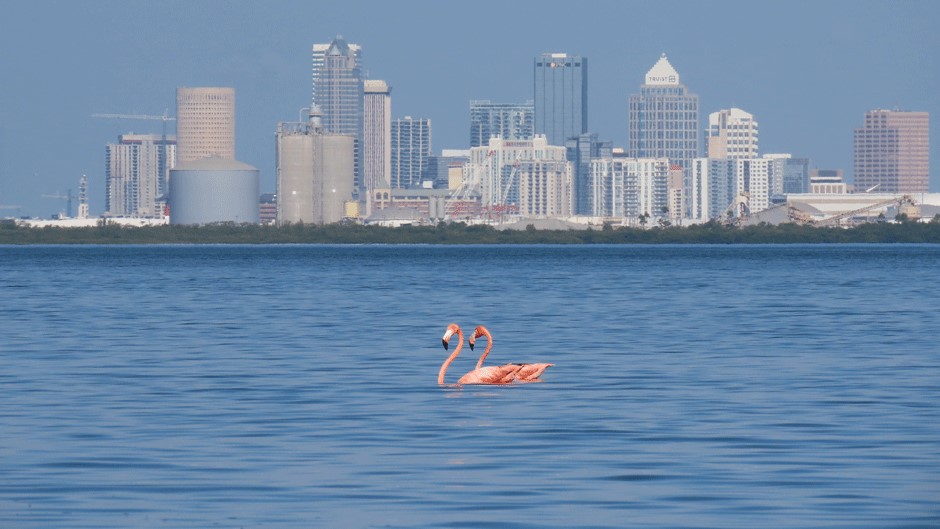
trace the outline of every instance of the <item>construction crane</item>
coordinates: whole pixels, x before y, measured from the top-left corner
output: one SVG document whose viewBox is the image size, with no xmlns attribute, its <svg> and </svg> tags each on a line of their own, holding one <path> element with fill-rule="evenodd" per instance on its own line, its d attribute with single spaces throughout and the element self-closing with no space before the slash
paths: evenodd
<svg viewBox="0 0 940 529">
<path fill-rule="evenodd" d="M 42 194 L 41 196 L 45 198 L 63 200 L 67 200 L 66 212 L 66 216 L 70 218 L 72 217 L 72 209 L 73 199 L 80 198 L 73 194 L 70 188 L 65 195 L 60 193 L 52 194 Z"/>
<path fill-rule="evenodd" d="M 90 116 L 95 118 L 114 119 L 145 120 L 154 120 L 163 122 L 163 138 L 165 141 L 166 135 L 167 121 L 176 121 L 176 118 L 168 116 L 168 109 L 166 109 L 163 115 L 133 114 L 103 113 L 95 113 Z"/>
<path fill-rule="evenodd" d="M 445 218 L 450 219 L 457 218 L 465 213 L 471 196 L 480 184 L 482 180 L 481 175 L 488 170 L 496 150 L 489 150 L 480 168 L 472 163 L 467 163 L 465 171 L 465 176 L 462 180 L 461 185 L 452 191 L 445 202 Z"/>
<path fill-rule="evenodd" d="M 498 200 L 486 207 L 487 213 L 487 218 L 491 220 L 494 213 L 497 215 L 500 223 L 502 222 L 504 214 L 510 212 L 515 209 L 515 205 L 509 203 L 509 196 L 521 163 L 517 160 L 512 164 L 512 168 L 508 177 L 507 177 Z"/>
</svg>

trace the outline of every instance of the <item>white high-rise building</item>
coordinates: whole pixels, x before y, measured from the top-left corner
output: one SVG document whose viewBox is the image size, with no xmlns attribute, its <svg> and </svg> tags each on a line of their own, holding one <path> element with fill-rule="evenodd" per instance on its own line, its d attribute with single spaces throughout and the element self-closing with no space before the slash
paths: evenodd
<svg viewBox="0 0 940 529">
<path fill-rule="evenodd" d="M 573 173 L 573 164 L 566 161 L 553 161 L 532 160 L 520 162 L 518 171 L 519 183 L 519 192 L 518 213 L 525 217 L 566 217 L 573 214 Z"/>
<path fill-rule="evenodd" d="M 364 184 L 368 192 L 378 188 L 389 188 L 391 179 L 391 105 L 390 88 L 386 82 L 381 80 L 365 80 L 364 85 L 363 157 L 364 177 Z"/>
<path fill-rule="evenodd" d="M 431 119 L 407 117 L 394 120 L 391 127 L 391 178 L 390 183 L 392 188 L 408 188 L 421 185 L 423 174 L 431 154 Z"/>
<path fill-rule="evenodd" d="M 737 108 L 710 113 L 708 128 L 706 132 L 707 140 L 707 157 L 712 158 L 726 158 L 733 159 L 758 158 L 758 123 L 751 114 Z"/>
<path fill-rule="evenodd" d="M 106 145 L 106 214 L 112 216 L 128 216 L 151 217 L 163 215 L 168 191 L 167 181 L 169 169 L 175 168 L 176 154 L 176 140 L 174 136 L 165 137 L 154 134 L 124 134 L 118 137 L 118 143 Z"/>
<path fill-rule="evenodd" d="M 473 188 L 480 187 L 483 208 L 497 208 L 518 206 L 520 200 L 519 187 L 520 178 L 519 174 L 522 169 L 522 163 L 535 161 L 567 163 L 565 147 L 549 145 L 545 135 L 536 135 L 532 140 L 506 140 L 498 137 L 490 138 L 488 146 L 475 147 L 470 150 L 470 161 L 465 168 L 465 180 L 470 182 Z"/>
<path fill-rule="evenodd" d="M 744 200 L 750 213 L 754 213 L 768 209 L 773 203 L 773 199 L 784 196 L 785 183 L 788 173 L 794 166 L 802 167 L 807 163 L 805 159 L 793 159 L 790 154 L 767 154 L 759 158 L 699 158 L 694 160 L 686 195 L 687 218 L 695 222 L 705 222 L 709 220 L 725 218 L 730 214 L 736 217 L 740 212 L 735 210 L 735 205 Z"/>
<path fill-rule="evenodd" d="M 737 186 L 735 161 L 724 158 L 698 158 L 693 160 L 691 173 L 688 182 L 686 194 L 686 217 L 694 222 L 707 222 L 708 220 L 721 218 L 734 199 L 737 193 Z"/>
<path fill-rule="evenodd" d="M 660 219 L 668 219 L 670 202 L 670 164 L 667 158 L 631 158 L 619 156 L 596 158 L 591 160 L 592 216 L 620 218 L 634 225 L 644 222 L 653 222 Z"/>
<path fill-rule="evenodd" d="M 180 163 L 212 157 L 235 160 L 235 88 L 219 87 L 179 87 L 177 91 L 177 158 Z"/>
</svg>

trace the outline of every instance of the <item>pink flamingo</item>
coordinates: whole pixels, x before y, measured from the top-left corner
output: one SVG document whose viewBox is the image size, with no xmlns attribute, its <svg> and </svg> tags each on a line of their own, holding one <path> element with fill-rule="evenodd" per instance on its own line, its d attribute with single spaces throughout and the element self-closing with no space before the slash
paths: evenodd
<svg viewBox="0 0 940 529">
<path fill-rule="evenodd" d="M 466 374 L 458 380 L 457 385 L 472 384 L 507 384 L 517 380 L 526 382 L 532 381 L 551 364 L 543 364 L 541 368 L 537 370 L 537 374 L 526 379 L 519 379 L 515 375 L 527 366 L 523 364 L 508 364 L 503 366 L 492 366 L 476 369 Z M 463 344 L 463 333 L 458 324 L 452 323 L 448 327 L 442 339 L 442 343 L 445 349 L 448 349 L 449 340 L 455 333 L 459 339 L 458 345 L 442 365 L 438 377 L 438 384 L 443 385 L 447 368 L 458 356 Z"/>
<path fill-rule="evenodd" d="M 513 366 L 518 366 L 517 370 L 511 372 L 507 369 L 507 376 L 512 377 L 502 383 L 506 383 L 514 381 L 525 382 L 530 382 L 538 380 L 542 373 L 549 367 L 555 365 L 548 363 L 536 363 L 534 364 L 508 364 L 499 367 L 504 369 Z M 478 361 L 476 366 L 476 370 L 480 370 L 485 359 L 491 351 L 493 344 L 492 335 L 485 326 L 481 325 L 476 327 L 473 333 L 469 338 L 469 345 L 471 350 L 473 350 L 477 338 L 486 338 L 487 342 L 487 346 Z"/>
</svg>

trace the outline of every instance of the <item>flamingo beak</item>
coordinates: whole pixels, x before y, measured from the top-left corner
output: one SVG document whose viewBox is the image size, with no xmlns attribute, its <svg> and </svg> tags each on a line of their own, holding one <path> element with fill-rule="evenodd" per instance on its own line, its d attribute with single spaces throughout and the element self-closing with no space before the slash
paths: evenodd
<svg viewBox="0 0 940 529">
<path fill-rule="evenodd" d="M 448 350 L 448 342 L 446 339 L 442 339 L 442 344 L 445 350 Z"/>
<path fill-rule="evenodd" d="M 469 346 L 472 352 L 474 349 L 474 341 L 469 341 Z"/>
</svg>

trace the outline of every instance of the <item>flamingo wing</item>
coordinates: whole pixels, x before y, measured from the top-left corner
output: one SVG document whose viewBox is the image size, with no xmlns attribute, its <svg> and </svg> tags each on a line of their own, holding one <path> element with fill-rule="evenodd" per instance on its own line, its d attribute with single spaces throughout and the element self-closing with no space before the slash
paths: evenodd
<svg viewBox="0 0 940 529">
<path fill-rule="evenodd" d="M 521 382 L 529 382 L 537 380 L 547 368 L 552 366 L 555 364 L 545 363 L 537 363 L 533 364 L 521 364 L 519 370 L 514 375 L 514 380 Z"/>
<path fill-rule="evenodd" d="M 509 364 L 501 366 L 489 366 L 473 370 L 466 374 L 458 380 L 458 384 L 506 384 L 511 382 L 515 379 L 514 375 L 522 366 L 514 364 Z"/>
</svg>

